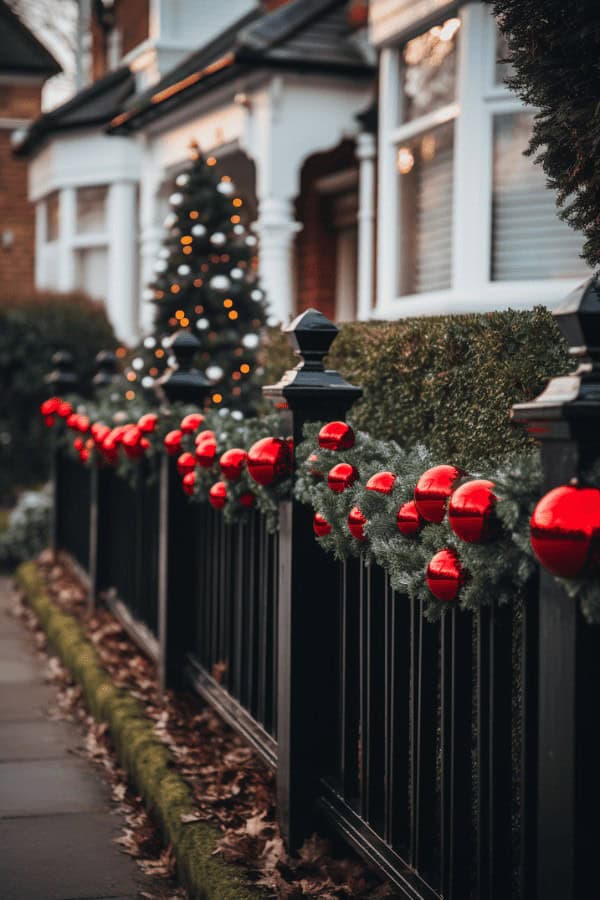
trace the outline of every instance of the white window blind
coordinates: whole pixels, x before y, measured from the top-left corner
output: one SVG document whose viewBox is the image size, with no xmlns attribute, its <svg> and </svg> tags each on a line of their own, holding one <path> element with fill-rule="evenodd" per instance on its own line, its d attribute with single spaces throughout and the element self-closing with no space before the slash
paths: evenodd
<svg viewBox="0 0 600 900">
<path fill-rule="evenodd" d="M 417 173 L 416 241 L 415 292 L 419 293 L 449 288 L 451 284 L 452 264 L 452 215 L 453 193 L 453 155 L 452 144 L 440 148 L 432 160 L 421 160 Z"/>
<path fill-rule="evenodd" d="M 493 212 L 492 279 L 496 281 L 587 276 L 589 272 L 580 256 L 582 237 L 558 217 L 555 202 L 555 193 L 546 187 L 546 180 L 542 168 L 529 157 L 522 156 L 531 134 L 532 118 L 529 113 L 515 113 L 496 116 L 494 120 Z"/>
</svg>

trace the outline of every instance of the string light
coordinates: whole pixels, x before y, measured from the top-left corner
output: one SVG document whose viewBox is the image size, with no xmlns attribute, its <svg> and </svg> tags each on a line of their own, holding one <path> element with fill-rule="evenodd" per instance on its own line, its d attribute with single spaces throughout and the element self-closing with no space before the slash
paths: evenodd
<svg viewBox="0 0 600 900">
<path fill-rule="evenodd" d="M 414 156 L 409 147 L 400 147 L 397 152 L 397 157 L 396 162 L 397 168 L 400 174 L 405 175 L 409 174 L 412 170 L 414 166 Z"/>
<path fill-rule="evenodd" d="M 135 391 L 131 390 L 127 390 L 129 391 L 126 391 L 125 396 L 127 400 L 132 400 L 136 397 Z"/>
<path fill-rule="evenodd" d="M 189 218 L 193 220 L 195 220 L 199 218 L 199 212 L 196 210 L 191 210 L 189 213 Z"/>
<path fill-rule="evenodd" d="M 241 388 L 236 386 L 232 390 L 232 394 L 236 396 L 239 396 L 241 393 Z"/>
<path fill-rule="evenodd" d="M 188 327 L 190 323 L 188 318 L 186 317 L 185 317 L 180 320 L 180 324 L 182 328 Z"/>
<path fill-rule="evenodd" d="M 116 356 L 119 358 L 123 358 L 125 357 L 127 352 L 125 347 L 118 347 L 116 351 Z"/>
<path fill-rule="evenodd" d="M 194 307 L 194 312 L 199 315 L 203 313 L 204 312 L 204 308 L 202 305 L 198 305 Z"/>
<path fill-rule="evenodd" d="M 217 161 L 217 159 L 213 156 L 209 156 L 206 161 L 207 165 L 212 167 L 212 166 L 216 165 Z"/>
<path fill-rule="evenodd" d="M 245 363 L 240 366 L 240 370 L 243 374 L 247 374 L 250 370 L 250 365 L 246 363 Z"/>
<path fill-rule="evenodd" d="M 230 217 L 230 222 L 231 220 L 232 224 L 238 224 L 240 221 L 240 216 L 236 214 Z"/>
<path fill-rule="evenodd" d="M 223 175 L 221 179 L 222 182 L 231 182 L 231 177 L 227 175 Z"/>
<path fill-rule="evenodd" d="M 196 278 L 193 282 L 194 287 L 196 287 L 198 288 L 202 286 L 203 282 L 204 281 L 200 278 Z"/>
<path fill-rule="evenodd" d="M 238 317 L 238 312 L 235 310 L 231 310 L 228 314 L 229 319 L 232 320 L 236 320 Z"/>
<path fill-rule="evenodd" d="M 154 366 L 149 369 L 149 374 L 154 377 L 155 377 L 158 375 L 159 371 L 156 367 L 155 368 Z"/>
<path fill-rule="evenodd" d="M 126 377 L 128 381 L 132 382 L 136 380 L 136 376 L 135 372 L 131 371 L 127 372 Z"/>
<path fill-rule="evenodd" d="M 221 394 L 217 393 L 216 393 L 212 395 L 212 401 L 216 404 L 217 404 L 221 403 L 223 398 Z"/>
<path fill-rule="evenodd" d="M 237 381 L 241 379 L 241 376 L 239 372 L 233 372 L 232 375 L 232 379 L 235 381 Z"/>
<path fill-rule="evenodd" d="M 190 235 L 185 235 L 180 238 L 181 245 L 188 245 L 193 243 L 193 237 Z"/>
<path fill-rule="evenodd" d="M 185 312 L 180 309 L 175 312 L 175 317 L 178 321 L 179 320 L 185 317 Z"/>
<path fill-rule="evenodd" d="M 155 293 L 155 297 L 158 299 L 162 299 L 164 296 L 164 291 L 160 290 L 157 290 Z"/>
<path fill-rule="evenodd" d="M 165 351 L 161 348 L 160 348 L 155 351 L 155 357 L 160 359 L 164 357 L 165 353 Z"/>
<path fill-rule="evenodd" d="M 237 197 L 233 199 L 232 203 L 234 207 L 239 208 L 243 205 L 243 202 L 241 198 Z"/>
<path fill-rule="evenodd" d="M 177 284 L 173 284 L 170 289 L 171 293 L 175 294 L 179 293 L 180 289 L 180 286 Z"/>
<path fill-rule="evenodd" d="M 186 255 L 188 255 L 192 253 L 193 252 L 193 248 L 190 246 L 185 246 L 182 248 L 182 252 Z"/>
<path fill-rule="evenodd" d="M 228 309 L 232 308 L 234 304 L 233 300 L 230 298 L 226 298 L 223 302 L 223 306 Z"/>
</svg>

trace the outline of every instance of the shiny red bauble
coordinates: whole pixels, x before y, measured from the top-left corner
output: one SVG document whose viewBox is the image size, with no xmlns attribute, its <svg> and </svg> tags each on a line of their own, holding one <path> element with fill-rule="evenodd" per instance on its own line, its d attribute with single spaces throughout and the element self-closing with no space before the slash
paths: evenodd
<svg viewBox="0 0 600 900">
<path fill-rule="evenodd" d="M 365 486 L 367 490 L 388 495 L 392 490 L 396 480 L 396 477 L 393 473 L 386 471 L 375 474 L 369 478 Z"/>
<path fill-rule="evenodd" d="M 354 446 L 355 440 L 354 432 L 350 425 L 341 421 L 334 421 L 328 423 L 321 428 L 318 435 L 318 443 L 321 448 L 334 451 L 338 451 L 350 449 Z"/>
<path fill-rule="evenodd" d="M 74 430 L 78 429 L 79 416 L 75 413 L 70 413 L 66 418 L 66 423 L 67 427 Z"/>
<path fill-rule="evenodd" d="M 414 493 L 414 499 L 419 513 L 428 523 L 442 523 L 446 510 L 446 505 L 457 481 L 464 473 L 457 467 L 450 465 L 440 465 L 427 470 L 418 480 Z"/>
<path fill-rule="evenodd" d="M 337 493 L 341 493 L 356 482 L 359 477 L 359 472 L 355 467 L 347 463 L 340 463 L 333 467 L 328 474 L 328 485 L 331 490 Z"/>
<path fill-rule="evenodd" d="M 460 562 L 456 553 L 453 549 L 443 549 L 434 555 L 427 567 L 426 577 L 429 590 L 439 600 L 447 602 L 454 601 L 458 596 L 460 590 L 466 579 L 466 574 Z"/>
<path fill-rule="evenodd" d="M 213 464 L 215 460 L 217 452 L 217 444 L 213 432 L 208 431 L 201 434 L 206 435 L 202 441 L 197 442 L 195 452 L 195 456 L 199 466 L 203 468 L 210 468 Z"/>
<path fill-rule="evenodd" d="M 182 480 L 182 484 L 184 492 L 187 496 L 192 496 L 194 492 L 195 483 L 196 479 L 196 474 L 192 471 L 188 471 L 184 476 Z"/>
<path fill-rule="evenodd" d="M 412 500 L 401 505 L 397 513 L 396 520 L 397 527 L 401 534 L 406 537 L 414 537 L 419 534 L 426 523 L 419 513 L 415 502 Z"/>
<path fill-rule="evenodd" d="M 461 485 L 452 493 L 448 506 L 448 518 L 450 526 L 456 535 L 466 542 L 471 543 L 483 542 L 491 538 L 498 533 L 499 523 L 495 516 L 495 509 L 497 498 L 493 491 L 495 486 L 493 482 L 481 479 L 476 479 Z"/>
<path fill-rule="evenodd" d="M 227 498 L 227 485 L 223 482 L 216 482 L 209 490 L 209 503 L 216 509 L 222 509 L 225 505 Z"/>
<path fill-rule="evenodd" d="M 164 439 L 164 445 L 169 455 L 175 455 L 180 453 L 182 448 L 182 433 L 178 428 L 167 433 Z"/>
<path fill-rule="evenodd" d="M 193 442 L 197 445 L 207 440 L 216 441 L 215 432 L 207 429 L 200 432 L 196 435 Z"/>
<path fill-rule="evenodd" d="M 48 416 L 54 414 L 57 410 L 61 402 L 58 397 L 52 397 L 42 402 L 40 406 L 40 411 L 43 416 Z"/>
<path fill-rule="evenodd" d="M 141 416 L 137 424 L 141 431 L 145 434 L 152 433 L 155 431 L 158 421 L 158 415 L 154 413 L 148 413 Z"/>
<path fill-rule="evenodd" d="M 193 454 L 189 452 L 184 452 L 177 458 L 177 469 L 179 474 L 183 476 L 194 470 L 196 466 L 196 460 Z"/>
<path fill-rule="evenodd" d="M 223 474 L 227 480 L 232 481 L 239 480 L 246 462 L 247 454 L 245 450 L 238 448 L 233 448 L 224 452 L 221 456 L 219 462 L 220 467 Z"/>
<path fill-rule="evenodd" d="M 250 508 L 254 505 L 255 501 L 255 497 L 253 493 L 249 492 L 245 492 L 238 497 L 238 502 L 242 507 Z"/>
<path fill-rule="evenodd" d="M 84 446 L 79 452 L 79 457 L 81 462 L 84 463 L 88 461 L 89 457 L 89 451 Z"/>
<path fill-rule="evenodd" d="M 315 513 L 313 520 L 313 530 L 316 536 L 323 537 L 331 533 L 332 527 L 330 523 L 320 513 Z"/>
<path fill-rule="evenodd" d="M 364 532 L 364 525 L 366 524 L 367 520 L 359 508 L 355 506 L 350 511 L 348 518 L 348 527 L 350 532 L 357 540 L 362 541 L 366 539 Z"/>
<path fill-rule="evenodd" d="M 83 449 L 84 445 L 82 438 L 78 437 L 74 440 L 73 445 L 74 449 L 79 452 Z"/>
<path fill-rule="evenodd" d="M 269 486 L 291 472 L 293 453 L 288 442 L 280 438 L 266 437 L 256 442 L 249 450 L 246 461 L 247 469 L 251 478 L 262 486 Z"/>
<path fill-rule="evenodd" d="M 49 428 L 53 426 L 55 422 L 55 417 L 52 415 L 45 415 L 44 418 L 45 425 Z"/>
<path fill-rule="evenodd" d="M 145 451 L 141 445 L 142 431 L 136 426 L 130 426 L 123 434 L 120 442 L 126 455 L 132 459 L 140 458 Z"/>
<path fill-rule="evenodd" d="M 56 409 L 56 413 L 62 418 L 68 418 L 73 412 L 71 404 L 62 400 L 58 405 Z"/>
<path fill-rule="evenodd" d="M 196 413 L 192 413 L 185 416 L 181 421 L 180 428 L 182 432 L 190 434 L 196 431 L 204 422 L 205 418 L 202 414 Z"/>
<path fill-rule="evenodd" d="M 78 422 L 77 424 L 78 430 L 82 433 L 87 433 L 90 427 L 90 422 L 89 417 L 81 414 L 78 418 Z"/>
<path fill-rule="evenodd" d="M 97 444 L 101 444 L 104 440 L 110 433 L 110 427 L 102 423 L 96 423 L 91 426 L 90 431 L 92 437 Z"/>
<path fill-rule="evenodd" d="M 559 577 L 576 577 L 586 571 L 595 571 L 600 564 L 600 489 L 561 485 L 547 493 L 538 503 L 531 518 L 531 544 L 537 558 L 544 567 Z"/>
</svg>

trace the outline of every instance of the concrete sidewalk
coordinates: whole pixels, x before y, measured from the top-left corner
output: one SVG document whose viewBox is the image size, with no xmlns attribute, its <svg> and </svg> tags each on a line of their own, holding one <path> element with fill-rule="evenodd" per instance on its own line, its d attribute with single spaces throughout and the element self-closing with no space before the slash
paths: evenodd
<svg viewBox="0 0 600 900">
<path fill-rule="evenodd" d="M 97 767 L 71 752 L 83 742 L 81 732 L 70 722 L 48 720 L 46 710 L 57 692 L 43 683 L 43 668 L 37 657 L 31 636 L 22 624 L 7 613 L 13 603 L 9 578 L 0 578 L 0 897 L 4 900 L 121 900 L 147 895 L 169 897 L 164 882 L 144 876 L 131 858 L 123 854 L 113 842 L 122 821 L 111 809 L 110 793 Z"/>
</svg>

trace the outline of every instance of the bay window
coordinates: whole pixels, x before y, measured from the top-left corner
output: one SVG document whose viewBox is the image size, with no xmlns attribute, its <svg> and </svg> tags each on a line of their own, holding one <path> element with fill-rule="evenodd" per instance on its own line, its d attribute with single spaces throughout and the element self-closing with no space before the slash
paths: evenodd
<svg viewBox="0 0 600 900">
<path fill-rule="evenodd" d="M 531 132 L 534 110 L 526 109 L 504 84 L 511 67 L 503 60 L 508 50 L 487 5 L 468 1 L 420 31 L 413 22 L 408 37 L 387 43 L 381 52 L 380 67 L 378 286 L 377 315 L 386 316 L 463 312 L 556 303 L 589 273 L 580 257 L 582 238 L 557 216 L 554 193 L 547 188 L 544 172 L 525 152 Z"/>
</svg>

